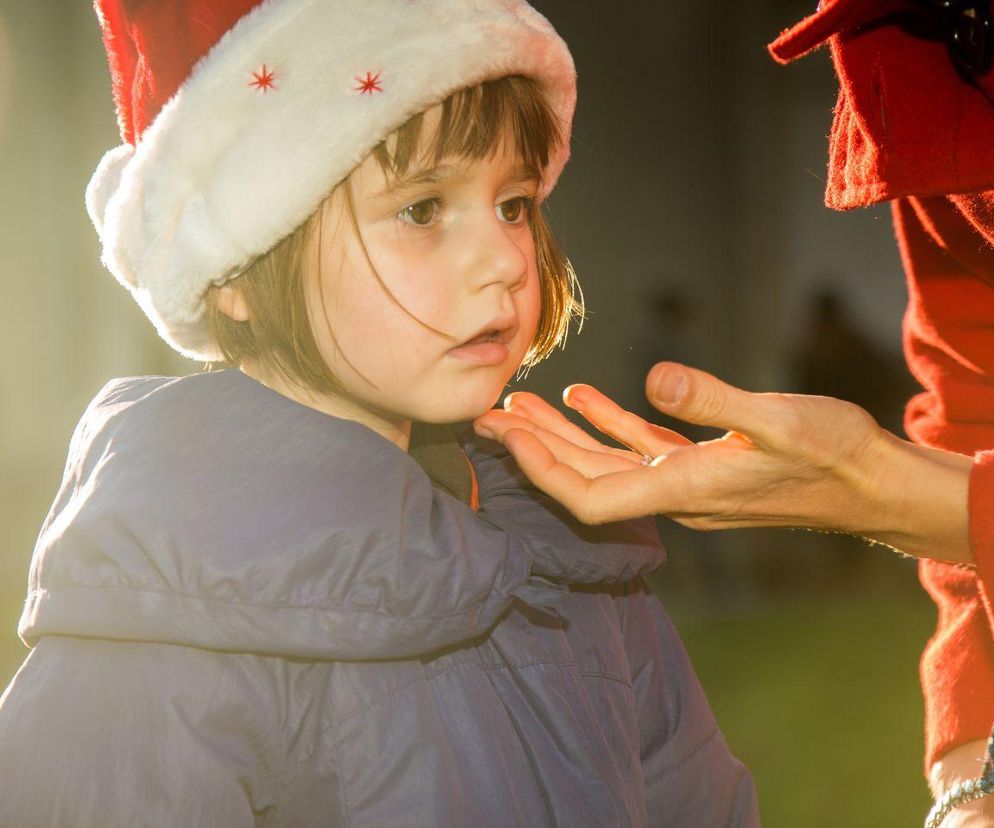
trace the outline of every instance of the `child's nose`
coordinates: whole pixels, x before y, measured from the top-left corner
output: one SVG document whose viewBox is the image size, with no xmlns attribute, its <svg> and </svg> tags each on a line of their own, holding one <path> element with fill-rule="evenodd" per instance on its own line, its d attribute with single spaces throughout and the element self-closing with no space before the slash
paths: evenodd
<svg viewBox="0 0 994 828">
<path fill-rule="evenodd" d="M 512 289 L 524 281 L 528 272 L 528 254 L 521 246 L 525 231 L 520 228 L 503 224 L 491 210 L 491 218 L 477 222 L 478 226 L 474 234 L 473 257 L 470 265 L 469 276 L 474 289 L 479 290 L 493 284 L 503 284 Z"/>
</svg>

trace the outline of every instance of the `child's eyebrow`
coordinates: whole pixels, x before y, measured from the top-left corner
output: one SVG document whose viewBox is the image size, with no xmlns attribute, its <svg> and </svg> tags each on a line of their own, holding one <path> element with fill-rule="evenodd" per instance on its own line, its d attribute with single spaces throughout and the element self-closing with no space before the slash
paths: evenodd
<svg viewBox="0 0 994 828">
<path fill-rule="evenodd" d="M 440 184 L 453 179 L 465 175 L 466 167 L 457 165 L 441 165 L 431 168 L 418 170 L 389 182 L 386 187 L 375 193 L 373 197 L 378 198 L 400 194 L 426 184 Z M 510 184 L 529 182 L 541 182 L 541 176 L 537 168 L 529 164 L 523 164 L 513 168 L 508 175 L 506 181 Z"/>
<path fill-rule="evenodd" d="M 438 184 L 456 177 L 464 170 L 453 165 L 442 165 L 426 169 L 417 170 L 388 182 L 387 186 L 373 195 L 379 197 L 403 192 L 425 184 Z"/>
<path fill-rule="evenodd" d="M 514 168 L 508 177 L 508 183 L 522 183 L 529 182 L 540 183 L 542 178 L 540 171 L 534 165 L 528 164 L 523 164 Z"/>
</svg>

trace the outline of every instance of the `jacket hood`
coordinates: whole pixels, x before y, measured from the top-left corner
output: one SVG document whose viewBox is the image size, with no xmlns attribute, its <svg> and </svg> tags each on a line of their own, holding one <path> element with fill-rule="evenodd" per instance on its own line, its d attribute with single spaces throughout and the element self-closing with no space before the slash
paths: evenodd
<svg viewBox="0 0 994 828">
<path fill-rule="evenodd" d="M 60 491 L 38 537 L 19 634 L 30 645 L 46 634 L 183 644 L 213 649 L 320 659 L 409 658 L 485 634 L 516 599 L 552 607 L 567 583 L 627 580 L 661 566 L 664 556 L 653 528 L 646 522 L 583 529 L 569 523 L 541 494 L 529 491 L 500 447 L 480 445 L 467 430 L 460 432 L 479 479 L 479 514 L 433 481 L 410 456 L 362 424 L 329 416 L 281 396 L 236 370 L 175 378 L 150 377 L 113 380 L 94 399 L 75 430 Z"/>
</svg>

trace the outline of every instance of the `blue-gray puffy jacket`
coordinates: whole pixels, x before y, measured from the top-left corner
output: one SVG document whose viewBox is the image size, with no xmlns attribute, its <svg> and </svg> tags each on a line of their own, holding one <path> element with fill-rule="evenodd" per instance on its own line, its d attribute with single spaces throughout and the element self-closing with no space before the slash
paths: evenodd
<svg viewBox="0 0 994 828">
<path fill-rule="evenodd" d="M 296 404 L 235 371 L 180 377 L 112 381 L 93 401 L 75 432 L 63 484 L 39 537 L 19 634 L 33 649 L 0 702 L 0 826 L 78 828 L 420 826 L 753 826 L 759 823 L 750 775 L 728 750 L 672 625 L 640 576 L 663 564 L 663 552 L 650 521 L 580 528 L 524 483 L 505 453 L 462 434 L 480 486 L 478 513 L 434 484 L 413 458 L 367 428 Z"/>
</svg>

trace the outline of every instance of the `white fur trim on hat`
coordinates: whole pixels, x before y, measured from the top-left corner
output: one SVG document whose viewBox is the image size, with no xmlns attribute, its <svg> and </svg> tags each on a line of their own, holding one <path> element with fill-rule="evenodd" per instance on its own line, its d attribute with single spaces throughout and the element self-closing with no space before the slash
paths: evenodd
<svg viewBox="0 0 994 828">
<path fill-rule="evenodd" d="M 106 153 L 87 188 L 87 208 L 102 240 L 104 265 L 129 289 L 165 340 L 188 357 L 209 361 L 221 357 L 206 326 L 203 297 L 209 285 L 224 283 L 306 220 L 326 196 L 379 142 L 405 121 L 463 87 L 510 74 L 522 74 L 537 81 L 568 137 L 575 103 L 575 71 L 567 47 L 544 17 L 520 0 L 265 0 L 235 24 L 200 62 L 132 149 L 128 144 Z M 543 179 L 541 198 L 551 190 L 570 154 L 566 145 L 551 157 Z M 264 65 L 271 74 L 272 89 L 252 84 Z"/>
</svg>

